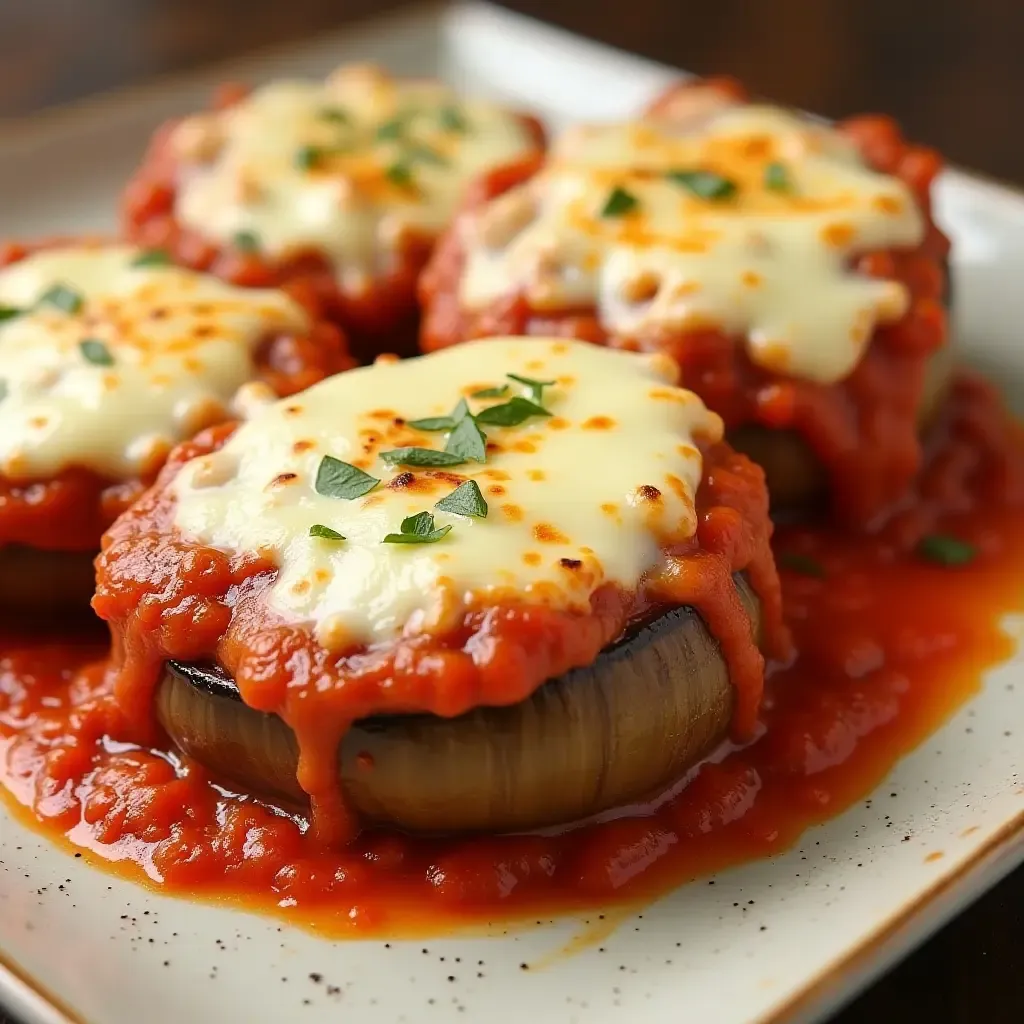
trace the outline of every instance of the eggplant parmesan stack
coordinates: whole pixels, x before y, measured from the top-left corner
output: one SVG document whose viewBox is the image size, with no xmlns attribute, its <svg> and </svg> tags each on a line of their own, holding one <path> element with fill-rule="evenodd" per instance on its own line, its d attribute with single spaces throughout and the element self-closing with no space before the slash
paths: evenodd
<svg viewBox="0 0 1024 1024">
<path fill-rule="evenodd" d="M 281 291 L 239 289 L 210 276 L 171 266 L 165 254 L 118 245 L 70 242 L 30 250 L 9 245 L 0 258 L 0 602 L 7 611 L 86 610 L 93 591 L 93 563 L 103 531 L 154 479 L 172 446 L 211 424 L 237 415 L 231 404 L 240 388 L 288 394 L 352 364 L 336 327 L 315 320 L 302 306 Z"/>
<path fill-rule="evenodd" d="M 248 286 L 278 286 L 316 293 L 329 316 L 348 334 L 353 351 L 365 360 L 387 351 L 414 352 L 418 319 L 414 284 L 441 230 L 447 225 L 469 182 L 482 173 L 511 164 L 528 171 L 536 167 L 543 144 L 543 131 L 534 119 L 479 100 L 462 97 L 437 81 L 395 80 L 376 67 L 346 65 L 322 81 L 278 81 L 253 90 L 226 88 L 216 109 L 171 123 L 159 131 L 123 199 L 127 235 L 145 245 L 168 249 L 179 262 Z"/>
<path fill-rule="evenodd" d="M 346 841 L 364 820 L 420 831 L 517 829 L 574 820 L 651 793 L 683 771 L 729 731 L 746 738 L 755 727 L 766 653 L 781 654 L 786 646 L 762 470 L 722 442 L 722 420 L 676 383 L 679 369 L 665 356 L 626 353 L 563 339 L 496 338 L 412 360 L 383 359 L 259 410 L 241 425 L 215 427 L 173 452 L 156 485 L 107 531 L 93 606 L 113 630 L 115 700 L 141 742 L 151 741 L 157 720 L 182 749 L 237 785 L 287 803 L 311 802 L 313 825 L 327 841 Z"/>
<path fill-rule="evenodd" d="M 573 127 L 555 141 L 540 171 L 493 175 L 439 244 L 420 284 L 425 313 L 421 344 L 427 352 L 476 337 L 504 333 L 571 336 L 604 345 L 670 354 L 681 366 L 684 382 L 724 419 L 730 441 L 765 467 L 775 509 L 808 509 L 829 496 L 835 516 L 847 524 L 866 526 L 904 493 L 920 463 L 920 433 L 935 412 L 949 376 L 945 304 L 947 242 L 931 220 L 929 191 L 941 162 L 932 151 L 908 144 L 888 118 L 859 118 L 831 127 L 787 110 L 747 103 L 734 82 L 712 81 L 676 86 L 634 122 Z"/>
</svg>

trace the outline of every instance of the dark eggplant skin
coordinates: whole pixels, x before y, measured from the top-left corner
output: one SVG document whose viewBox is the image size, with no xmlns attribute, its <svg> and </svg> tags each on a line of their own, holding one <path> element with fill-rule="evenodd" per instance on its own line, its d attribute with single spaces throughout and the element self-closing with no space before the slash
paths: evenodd
<svg viewBox="0 0 1024 1024">
<path fill-rule="evenodd" d="M 544 683 L 529 699 L 508 707 L 482 707 L 452 719 L 420 714 L 370 718 L 355 722 L 340 745 L 339 770 L 347 800 L 366 822 L 392 825 L 413 832 L 503 832 L 571 822 L 646 797 L 678 777 L 727 735 L 734 701 L 724 656 L 699 615 L 689 606 L 672 610 L 639 627 L 603 652 L 594 663 Z M 172 740 L 186 753 L 234 784 L 294 807 L 307 801 L 296 780 L 297 746 L 293 732 L 279 717 L 246 707 L 229 677 L 219 668 L 168 662 L 157 695 L 157 715 Z M 759 634 L 760 605 L 744 577 L 737 575 L 736 584 L 755 636 Z"/>
<path fill-rule="evenodd" d="M 46 550 L 19 544 L 8 544 L 0 548 L 0 607 L 20 618 L 33 619 L 57 616 L 81 616 L 89 613 L 89 604 L 95 589 L 94 551 L 68 551 Z"/>
</svg>

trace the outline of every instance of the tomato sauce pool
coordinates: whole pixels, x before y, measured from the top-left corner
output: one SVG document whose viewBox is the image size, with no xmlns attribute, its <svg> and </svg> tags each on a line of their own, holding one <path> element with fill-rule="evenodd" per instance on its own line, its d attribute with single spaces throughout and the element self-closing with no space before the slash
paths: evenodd
<svg viewBox="0 0 1024 1024">
<path fill-rule="evenodd" d="M 967 378 L 955 388 L 914 493 L 870 535 L 856 537 L 827 528 L 786 528 L 776 534 L 775 547 L 782 571 L 786 612 L 798 652 L 790 664 L 771 666 L 758 737 L 744 748 L 724 747 L 675 787 L 650 802 L 557 833 L 461 838 L 414 838 L 391 831 L 365 831 L 352 846 L 332 850 L 317 845 L 304 820 L 223 788 L 199 766 L 168 750 L 142 749 L 116 741 L 107 701 L 103 639 L 0 637 L 0 778 L 15 814 L 110 868 L 172 894 L 226 899 L 336 935 L 438 931 L 454 925 L 529 917 L 647 899 L 703 874 L 787 849 L 810 826 L 841 812 L 874 788 L 890 768 L 978 690 L 984 670 L 1013 654 L 1014 644 L 999 626 L 1004 615 L 1024 608 L 1024 440 L 986 384 Z"/>
</svg>

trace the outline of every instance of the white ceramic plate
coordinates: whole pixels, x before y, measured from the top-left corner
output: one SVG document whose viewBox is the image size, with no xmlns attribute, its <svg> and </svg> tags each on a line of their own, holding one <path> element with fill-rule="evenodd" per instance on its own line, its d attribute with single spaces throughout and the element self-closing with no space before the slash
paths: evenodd
<svg viewBox="0 0 1024 1024">
<path fill-rule="evenodd" d="M 271 920 L 160 897 L 86 867 L 0 814 L 0 964 L 0 1001 L 29 1024 L 82 1020 L 97 1024 L 178 1024 L 183 1021 L 418 1022 L 652 1022 L 691 1020 L 707 1024 L 745 1024 L 816 1019 L 852 993 L 1024 858 L 1024 786 L 1020 738 L 1024 733 L 1024 660 L 990 672 L 982 693 L 890 775 L 879 797 L 806 834 L 800 846 L 783 855 L 681 889 L 570 956 L 563 950 L 587 925 L 568 921 L 515 934 L 412 942 L 328 942 Z M 199 107 L 212 84 L 226 77 L 323 72 L 342 60 L 376 59 L 403 73 L 440 74 L 464 87 L 505 97 L 540 112 L 549 122 L 626 115 L 675 73 L 478 3 L 417 9 L 310 45 L 49 114 L 0 130 L 0 188 L 3 233 L 12 236 L 112 227 L 115 198 L 154 125 L 166 115 Z M 961 336 L 969 359 L 1024 382 L 1024 355 L 1018 335 L 1024 312 L 1018 269 L 1024 264 L 1024 197 L 967 175 L 950 172 L 940 184 L 939 217 L 953 235 Z"/>
</svg>

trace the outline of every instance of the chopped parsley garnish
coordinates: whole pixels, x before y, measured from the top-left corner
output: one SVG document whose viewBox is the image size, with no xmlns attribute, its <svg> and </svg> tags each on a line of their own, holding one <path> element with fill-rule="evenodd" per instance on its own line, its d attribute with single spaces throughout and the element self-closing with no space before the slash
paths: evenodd
<svg viewBox="0 0 1024 1024">
<path fill-rule="evenodd" d="M 457 133 L 465 133 L 468 129 L 468 124 L 464 116 L 458 108 L 453 105 L 448 105 L 441 108 L 438 114 L 438 119 L 441 126 L 445 131 Z"/>
<path fill-rule="evenodd" d="M 532 379 L 527 377 L 510 373 L 505 375 L 510 379 L 528 388 L 530 395 L 530 399 L 538 404 L 542 403 L 543 397 L 543 388 L 556 385 L 556 381 L 544 381 Z"/>
<path fill-rule="evenodd" d="M 434 507 L 438 510 L 455 514 L 480 518 L 486 518 L 488 513 L 488 506 L 475 480 L 467 480 L 461 484 L 450 494 L 436 502 Z"/>
<path fill-rule="evenodd" d="M 83 304 L 83 298 L 77 291 L 65 285 L 57 283 L 50 288 L 39 298 L 39 304 L 47 304 L 55 307 L 68 314 L 74 314 L 80 311 Z"/>
<path fill-rule="evenodd" d="M 260 242 L 259 238 L 255 232 L 248 230 L 242 230 L 235 233 L 232 240 L 234 247 L 243 252 L 257 252 L 260 248 Z"/>
<path fill-rule="evenodd" d="M 337 124 L 348 124 L 351 120 L 350 116 L 346 110 L 336 106 L 322 108 L 318 116 L 323 120 Z"/>
<path fill-rule="evenodd" d="M 464 464 L 465 458 L 452 452 L 427 449 L 416 447 L 404 447 L 380 453 L 380 457 L 385 463 L 418 467 L 444 467 Z"/>
<path fill-rule="evenodd" d="M 787 552 L 780 555 L 779 560 L 780 565 L 802 575 L 820 579 L 826 576 L 824 568 L 819 562 L 810 556 L 794 552 Z"/>
<path fill-rule="evenodd" d="M 0 322 L 15 318 L 23 314 L 24 310 L 20 308 L 4 305 L 0 305 Z"/>
<path fill-rule="evenodd" d="M 977 551 L 976 546 L 949 535 L 934 534 L 923 537 L 917 547 L 917 554 L 926 560 L 948 567 L 954 567 L 968 564 L 976 557 Z"/>
<path fill-rule="evenodd" d="M 326 153 L 323 147 L 312 145 L 303 145 L 296 151 L 295 158 L 295 163 L 301 170 L 311 170 L 320 164 Z"/>
<path fill-rule="evenodd" d="M 467 461 L 486 462 L 486 439 L 484 434 L 478 426 L 477 419 L 470 415 L 464 415 L 455 425 L 448 437 L 445 448 L 445 452 L 459 457 L 460 461 Z"/>
<path fill-rule="evenodd" d="M 314 486 L 317 493 L 329 497 L 351 500 L 362 496 L 373 490 L 380 481 L 357 467 L 328 455 L 322 458 L 318 468 Z"/>
<path fill-rule="evenodd" d="M 450 415 L 446 416 L 429 417 L 408 421 L 407 425 L 412 428 L 428 432 L 435 432 L 454 429 L 462 419 L 470 415 L 470 411 L 465 399 L 463 397 L 457 404 Z"/>
<path fill-rule="evenodd" d="M 96 365 L 109 366 L 114 365 L 114 360 L 107 346 L 103 341 L 93 338 L 86 338 L 78 343 L 83 356 L 87 361 Z"/>
<path fill-rule="evenodd" d="M 407 424 L 410 428 L 427 432 L 436 432 L 454 429 L 457 421 L 451 416 L 438 416 L 436 417 L 429 417 L 408 421 Z"/>
<path fill-rule="evenodd" d="M 309 529 L 309 536 L 332 541 L 342 541 L 346 539 L 343 535 L 327 526 L 320 524 L 312 524 Z"/>
<path fill-rule="evenodd" d="M 609 195 L 599 215 L 604 218 L 611 218 L 623 216 L 635 210 L 639 205 L 639 200 L 631 193 L 617 185 Z"/>
<path fill-rule="evenodd" d="M 411 144 L 405 148 L 406 159 L 410 161 L 418 161 L 439 166 L 446 166 L 450 163 L 446 158 L 431 147 L 421 144 Z"/>
<path fill-rule="evenodd" d="M 393 184 L 400 187 L 410 187 L 413 183 L 413 176 L 411 168 L 408 162 L 404 161 L 397 161 L 386 168 L 384 172 L 385 177 Z"/>
<path fill-rule="evenodd" d="M 406 119 L 405 116 L 397 116 L 382 123 L 378 127 L 376 133 L 376 138 L 380 141 L 395 140 L 401 138 L 404 132 Z"/>
<path fill-rule="evenodd" d="M 130 266 L 139 268 L 170 265 L 172 261 L 169 255 L 165 250 L 157 249 L 151 249 L 141 253 L 132 260 Z"/>
<path fill-rule="evenodd" d="M 382 543 L 416 544 L 435 543 L 447 535 L 452 529 L 451 524 L 435 529 L 433 513 L 425 511 L 408 517 L 401 522 L 400 533 L 389 533 L 383 539 Z"/>
<path fill-rule="evenodd" d="M 724 200 L 733 196 L 737 188 L 736 184 L 731 180 L 713 172 L 697 170 L 674 170 L 667 173 L 667 178 L 677 184 L 681 185 L 699 198 L 709 200 Z"/>
<path fill-rule="evenodd" d="M 517 395 L 504 404 L 488 407 L 476 415 L 476 421 L 482 424 L 506 427 L 515 426 L 532 417 L 550 417 L 551 413 L 538 404 Z"/>
<path fill-rule="evenodd" d="M 509 387 L 506 383 L 505 385 L 487 388 L 472 393 L 470 397 L 477 399 L 481 399 L 502 397 L 507 394 Z"/>
<path fill-rule="evenodd" d="M 773 162 L 766 165 L 764 169 L 763 182 L 765 188 L 776 192 L 789 192 L 793 188 L 786 166 L 779 162 Z"/>
</svg>

